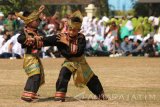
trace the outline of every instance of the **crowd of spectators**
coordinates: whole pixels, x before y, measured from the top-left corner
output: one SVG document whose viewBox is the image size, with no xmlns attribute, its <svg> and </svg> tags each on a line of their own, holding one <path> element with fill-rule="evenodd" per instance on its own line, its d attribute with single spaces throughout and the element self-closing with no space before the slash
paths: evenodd
<svg viewBox="0 0 160 107">
<path fill-rule="evenodd" d="M 109 18 L 105 16 L 100 18 L 94 17 L 90 18 L 84 15 L 80 33 L 81 31 L 86 37 L 86 41 L 87 41 L 86 45 L 85 54 L 87 56 L 107 56 L 111 57 L 130 56 L 140 56 L 159 57 L 160 55 L 160 18 L 158 17 L 153 16 L 145 17 L 134 17 L 126 18 L 128 17 L 114 18 Z M 23 21 L 13 13 L 9 13 L 6 17 L 1 11 L 0 13 L 0 58 L 23 58 L 24 51 L 19 43 L 18 44 L 17 38 L 20 34 L 21 30 L 23 29 L 24 25 Z M 68 16 L 65 17 L 60 19 L 59 17 L 59 13 L 58 12 L 51 16 L 46 16 L 45 14 L 41 14 L 40 17 L 41 22 L 38 28 L 38 29 L 42 30 L 45 34 L 45 36 L 51 36 L 58 33 L 67 33 L 68 27 Z M 55 46 L 51 46 L 49 47 L 44 47 L 42 48 L 40 56 L 43 58 L 52 57 L 52 58 L 61 57 L 61 55 L 57 48 Z M 23 14 L 23 12 L 20 13 Z"/>
</svg>

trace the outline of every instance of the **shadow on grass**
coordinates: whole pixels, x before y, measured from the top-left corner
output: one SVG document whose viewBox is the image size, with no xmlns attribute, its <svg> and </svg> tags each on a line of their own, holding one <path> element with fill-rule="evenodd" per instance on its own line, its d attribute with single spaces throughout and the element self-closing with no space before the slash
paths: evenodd
<svg viewBox="0 0 160 107">
<path fill-rule="evenodd" d="M 82 102 L 89 101 L 98 101 L 99 99 L 85 98 L 78 98 L 70 97 L 66 97 L 65 100 L 65 102 L 73 102 L 78 101 L 76 102 L 80 101 Z M 38 98 L 40 99 L 36 102 L 46 102 L 55 101 L 56 102 L 54 97 L 48 97 L 44 98 Z"/>
</svg>

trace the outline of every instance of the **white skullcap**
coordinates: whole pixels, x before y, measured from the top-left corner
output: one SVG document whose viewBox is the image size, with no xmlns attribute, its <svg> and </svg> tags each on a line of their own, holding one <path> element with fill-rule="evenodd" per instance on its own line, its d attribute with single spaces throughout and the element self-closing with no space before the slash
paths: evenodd
<svg viewBox="0 0 160 107">
<path fill-rule="evenodd" d="M 155 20 L 154 19 L 154 16 L 150 16 L 148 20 L 151 21 Z"/>
<path fill-rule="evenodd" d="M 137 40 L 143 41 L 143 38 L 141 36 L 137 36 L 136 39 Z"/>
<path fill-rule="evenodd" d="M 109 18 L 105 16 L 104 15 L 102 19 L 104 22 L 108 22 L 109 20 Z"/>
<path fill-rule="evenodd" d="M 130 41 L 132 38 L 134 40 L 135 37 L 136 36 L 132 35 L 128 37 Z"/>
<path fill-rule="evenodd" d="M 3 16 L 5 15 L 1 12 L 0 11 L 0 16 L 4 17 Z"/>
<path fill-rule="evenodd" d="M 1 32 L 2 31 L 4 31 L 4 26 L 0 25 Z"/>
</svg>

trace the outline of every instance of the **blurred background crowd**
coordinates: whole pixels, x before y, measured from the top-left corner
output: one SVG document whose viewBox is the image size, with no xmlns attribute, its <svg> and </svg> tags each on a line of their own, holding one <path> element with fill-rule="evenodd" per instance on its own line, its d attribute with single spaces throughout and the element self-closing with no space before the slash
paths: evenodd
<svg viewBox="0 0 160 107">
<path fill-rule="evenodd" d="M 136 56 L 159 57 L 160 55 L 160 14 L 159 10 L 160 6 L 160 0 L 98 0 L 87 0 L 86 3 L 82 0 L 83 1 L 74 0 L 74 2 L 69 0 L 70 1 L 63 0 L 64 2 L 53 0 L 55 1 L 47 0 L 19 0 L 21 1 L 13 0 L 0 0 L 0 58 L 23 58 L 24 51 L 21 46 L 17 41 L 17 37 L 20 35 L 20 31 L 23 29 L 24 25 L 23 21 L 15 15 L 15 12 L 20 12 L 22 15 L 25 10 L 32 11 L 41 4 L 47 5 L 45 11 L 40 17 L 41 22 L 38 28 L 44 32 L 46 36 L 51 36 L 58 33 L 67 33 L 68 27 L 68 18 L 69 14 L 76 10 L 80 10 L 84 16 L 80 32 L 86 36 L 86 42 L 85 56 L 106 56 L 111 57 L 132 56 Z M 53 58 L 62 56 L 55 46 L 53 47 L 46 47 L 42 48 L 40 56 L 43 58 L 51 57 Z M 89 18 L 86 13 L 86 7 L 89 3 L 94 4 L 96 10 L 96 14 Z"/>
<path fill-rule="evenodd" d="M 84 15 L 80 33 L 81 31 L 86 37 L 87 44 L 86 47 L 85 55 L 88 56 L 107 56 L 111 57 L 130 56 L 145 56 L 156 57 L 160 56 L 160 22 L 159 24 L 160 18 L 152 16 L 148 17 L 125 17 L 113 18 L 109 18 L 105 16 L 98 18 L 94 16 L 90 18 Z M 0 14 L 0 57 L 3 58 L 11 58 L 15 57 L 18 58 L 22 58 L 24 53 L 24 51 L 21 47 L 21 45 L 17 42 L 17 38 L 24 25 L 23 21 L 20 18 L 16 17 L 15 13 L 9 13 L 6 18 L 2 12 Z M 68 27 L 68 15 L 63 18 L 59 18 L 59 15 L 60 14 L 56 13 L 52 16 L 46 16 L 45 14 L 41 14 L 40 18 L 41 22 L 38 28 L 44 32 L 46 36 L 51 36 L 58 33 L 67 33 Z M 41 52 L 40 56 L 43 58 L 50 57 L 56 58 L 54 57 L 61 57 L 61 55 L 58 51 L 56 47 L 44 47 L 41 51 Z M 23 12 L 20 13 L 23 14 Z"/>
</svg>

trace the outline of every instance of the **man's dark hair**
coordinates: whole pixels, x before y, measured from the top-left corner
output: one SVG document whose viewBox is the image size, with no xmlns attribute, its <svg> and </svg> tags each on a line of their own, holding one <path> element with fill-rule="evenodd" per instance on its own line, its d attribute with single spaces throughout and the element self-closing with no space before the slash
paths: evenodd
<svg viewBox="0 0 160 107">
<path fill-rule="evenodd" d="M 78 22 L 82 23 L 82 20 L 78 17 L 72 17 L 71 20 L 73 22 Z"/>
<path fill-rule="evenodd" d="M 27 17 L 28 16 L 31 14 L 29 11 L 24 11 L 23 14 L 23 16 Z"/>
<path fill-rule="evenodd" d="M 134 39 L 129 39 L 129 41 L 134 42 Z"/>
<path fill-rule="evenodd" d="M 128 36 L 128 35 L 124 37 L 124 40 L 129 37 Z"/>
<path fill-rule="evenodd" d="M 14 15 L 14 12 L 9 12 L 8 15 Z"/>
<path fill-rule="evenodd" d="M 96 18 L 95 16 L 92 16 L 92 20 Z"/>
<path fill-rule="evenodd" d="M 137 43 L 140 44 L 143 42 L 141 40 L 137 40 Z"/>
</svg>

